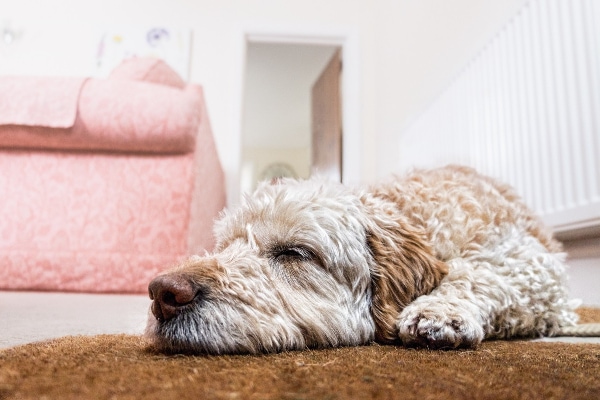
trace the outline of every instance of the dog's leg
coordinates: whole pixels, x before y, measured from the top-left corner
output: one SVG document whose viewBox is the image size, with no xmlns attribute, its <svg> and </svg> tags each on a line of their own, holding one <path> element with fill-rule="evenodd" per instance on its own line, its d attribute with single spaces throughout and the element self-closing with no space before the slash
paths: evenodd
<svg viewBox="0 0 600 400">
<path fill-rule="evenodd" d="M 443 279 L 439 287 L 427 295 L 421 296 L 404 308 L 397 323 L 400 338 L 405 345 L 433 348 L 442 348 L 475 347 L 493 330 L 493 326 L 498 314 L 510 307 L 519 292 L 491 267 L 489 263 L 468 261 L 464 259 L 456 259 L 449 262 L 450 271 L 447 277 Z"/>
<path fill-rule="evenodd" d="M 503 249 L 497 254 L 481 252 L 469 259 L 458 258 L 448 262 L 450 272 L 430 294 L 421 296 L 403 309 L 397 322 L 398 334 L 403 343 L 409 346 L 420 346 L 436 348 L 476 347 L 484 338 L 508 338 L 518 336 L 551 336 L 560 331 L 560 327 L 574 325 L 578 316 L 572 311 L 578 302 L 569 300 L 564 280 L 565 266 L 560 255 L 548 253 L 533 243 L 529 246 Z"/>
</svg>

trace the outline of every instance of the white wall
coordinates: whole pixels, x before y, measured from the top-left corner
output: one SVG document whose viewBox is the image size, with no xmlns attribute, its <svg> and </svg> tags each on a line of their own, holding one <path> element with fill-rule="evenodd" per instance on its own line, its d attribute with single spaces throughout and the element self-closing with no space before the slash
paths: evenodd
<svg viewBox="0 0 600 400">
<path fill-rule="evenodd" d="M 248 174 L 243 177 L 242 186 L 243 192 L 252 192 L 256 187 L 258 182 L 265 178 L 261 177 L 267 168 L 275 164 L 284 164 L 291 167 L 297 178 L 307 179 L 310 175 L 310 167 L 311 147 L 297 148 L 283 148 L 251 147 L 245 146 L 243 149 L 243 168 L 246 169 L 241 175 Z"/>
<path fill-rule="evenodd" d="M 568 253 L 569 277 L 570 294 L 574 298 L 580 299 L 583 305 L 600 306 L 600 264 L 600 232 L 597 229 L 586 232 L 586 235 L 563 235 L 564 250 Z"/>
<path fill-rule="evenodd" d="M 600 306 L 600 292 L 598 289 L 600 286 L 600 256 L 585 258 L 573 258 L 568 260 L 569 270 L 568 269 L 570 293 L 571 297 L 577 299 L 581 300 L 583 306 Z"/>
<path fill-rule="evenodd" d="M 360 50 L 360 129 L 363 133 L 362 179 L 367 182 L 391 173 L 397 164 L 395 138 L 401 130 L 452 78 L 502 24 L 512 15 L 525 0 L 403 0 L 224 0 L 218 1 L 198 0 L 146 1 L 122 0 L 56 0 L 52 1 L 14 0 L 0 0 L 0 31 L 7 23 L 20 33 L 20 38 L 9 46 L 0 44 L 0 73 L 80 75 L 93 72 L 99 34 L 107 27 L 163 25 L 192 29 L 194 33 L 190 75 L 191 81 L 204 85 L 212 125 L 220 155 L 229 180 L 228 187 L 237 187 L 239 157 L 239 129 L 235 117 L 240 115 L 243 53 L 243 32 L 249 27 L 301 27 L 304 31 L 330 29 L 357 31 Z"/>
<path fill-rule="evenodd" d="M 377 1 L 378 7 L 369 10 L 368 46 L 365 50 L 365 87 L 372 88 L 365 99 L 368 124 L 365 128 L 368 167 L 375 169 L 366 171 L 368 178 L 385 176 L 398 164 L 396 143 L 398 133 L 449 84 L 451 80 L 500 28 L 504 23 L 522 7 L 524 0 L 487 1 L 483 0 L 451 0 L 395 1 Z"/>
</svg>

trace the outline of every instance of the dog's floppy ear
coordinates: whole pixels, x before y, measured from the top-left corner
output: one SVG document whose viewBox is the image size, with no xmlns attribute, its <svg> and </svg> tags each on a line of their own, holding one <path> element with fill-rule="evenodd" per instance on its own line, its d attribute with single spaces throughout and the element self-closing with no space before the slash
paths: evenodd
<svg viewBox="0 0 600 400">
<path fill-rule="evenodd" d="M 407 219 L 391 203 L 367 195 L 361 199 L 367 210 L 368 219 L 367 226 L 367 242 L 374 260 L 374 265 L 371 266 L 372 296 L 371 312 L 376 325 L 376 341 L 387 343 L 398 340 L 397 329 L 395 324 L 403 308 L 419 296 L 431 292 L 448 272 L 447 265 L 434 257 L 431 248 L 424 239 L 424 234 L 410 225 Z"/>
</svg>

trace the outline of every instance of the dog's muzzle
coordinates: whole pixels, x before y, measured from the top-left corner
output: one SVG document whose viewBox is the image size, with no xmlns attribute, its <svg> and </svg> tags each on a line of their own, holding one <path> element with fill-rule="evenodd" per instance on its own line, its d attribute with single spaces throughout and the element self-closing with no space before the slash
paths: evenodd
<svg viewBox="0 0 600 400">
<path fill-rule="evenodd" d="M 173 318 L 183 311 L 187 306 L 196 300 L 200 295 L 200 287 L 182 275 L 167 274 L 156 277 L 152 280 L 148 286 L 149 296 L 152 301 L 151 310 L 156 319 L 161 322 L 167 321 Z"/>
</svg>

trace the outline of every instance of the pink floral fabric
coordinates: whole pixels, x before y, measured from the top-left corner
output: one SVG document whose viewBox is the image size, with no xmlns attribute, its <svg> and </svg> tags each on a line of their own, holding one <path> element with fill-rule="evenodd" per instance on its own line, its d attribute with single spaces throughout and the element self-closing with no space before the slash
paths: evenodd
<svg viewBox="0 0 600 400">
<path fill-rule="evenodd" d="M 215 242 L 212 229 L 212 222 L 224 207 L 226 203 L 225 178 L 218 156 L 208 116 L 206 107 L 200 107 L 200 124 L 196 141 L 196 147 L 193 178 L 194 182 L 191 203 L 191 211 L 188 241 L 188 254 L 203 254 L 205 249 L 212 249 Z M 206 104 L 201 91 L 202 104 Z"/>
<path fill-rule="evenodd" d="M 187 254 L 187 239 L 192 187 L 193 155 L 160 156 L 81 154 L 12 151 L 0 155 L 0 186 L 4 191 L 0 205 L 0 261 L 4 288 L 25 289 L 136 292 L 145 290 L 149 276 Z"/>
</svg>

